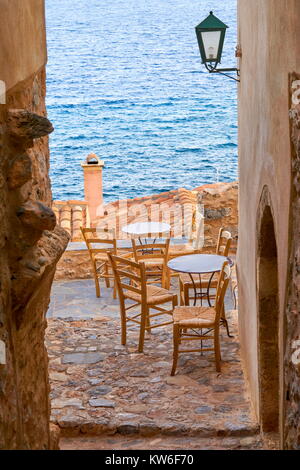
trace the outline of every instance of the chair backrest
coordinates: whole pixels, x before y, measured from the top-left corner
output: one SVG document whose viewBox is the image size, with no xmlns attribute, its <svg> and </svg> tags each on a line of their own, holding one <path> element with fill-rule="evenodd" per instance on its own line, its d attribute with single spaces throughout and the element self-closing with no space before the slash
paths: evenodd
<svg viewBox="0 0 300 470">
<path fill-rule="evenodd" d="M 218 240 L 217 245 L 216 254 L 227 257 L 229 253 L 230 248 L 232 241 L 232 236 L 230 232 L 225 230 L 226 229 L 221 228 L 219 232 Z"/>
<path fill-rule="evenodd" d="M 116 240 L 113 236 L 115 232 L 107 230 L 103 231 L 93 228 L 85 228 L 81 227 L 81 231 L 89 252 L 93 260 L 96 255 L 102 253 L 107 254 L 107 252 L 110 252 L 116 255 L 117 251 L 117 247 Z"/>
<path fill-rule="evenodd" d="M 218 320 L 221 316 L 224 303 L 225 296 L 229 283 L 231 276 L 231 269 L 228 262 L 226 261 L 223 265 L 222 269 L 219 275 L 218 283 L 216 293 L 215 303 L 215 307 L 217 319 Z"/>
<path fill-rule="evenodd" d="M 170 243 L 170 239 L 167 239 L 163 242 L 160 241 L 156 243 L 148 244 L 141 245 L 136 242 L 136 240 L 132 239 L 132 244 L 134 256 L 136 262 L 151 260 L 160 259 L 167 263 L 168 259 L 169 249 Z"/>
<path fill-rule="evenodd" d="M 96 228 L 86 228 L 80 227 L 84 239 L 88 236 L 92 236 L 95 238 L 107 239 L 110 240 L 116 238 L 114 229 L 102 228 L 94 227 Z"/>
<path fill-rule="evenodd" d="M 120 301 L 124 306 L 124 300 L 126 297 L 126 293 L 130 291 L 140 295 L 142 302 L 146 301 L 146 274 L 145 267 L 144 263 L 137 263 L 128 259 L 108 253 L 108 258 L 111 264 L 115 279 L 118 291 Z"/>
</svg>

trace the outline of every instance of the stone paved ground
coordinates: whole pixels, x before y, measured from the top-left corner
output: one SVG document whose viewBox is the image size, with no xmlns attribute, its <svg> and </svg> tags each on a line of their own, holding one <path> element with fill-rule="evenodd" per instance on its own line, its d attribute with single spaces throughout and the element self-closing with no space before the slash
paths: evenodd
<svg viewBox="0 0 300 470">
<path fill-rule="evenodd" d="M 120 346 L 119 302 L 112 300 L 111 290 L 103 289 L 103 296 L 100 300 L 95 297 L 93 280 L 81 281 L 55 282 L 53 286 L 52 299 L 48 314 L 47 346 L 50 360 L 51 397 L 52 401 L 52 421 L 60 426 L 63 435 L 69 438 L 62 440 L 62 448 L 124 448 L 128 449 L 147 448 L 167 449 L 212 448 L 258 448 L 262 446 L 259 436 L 259 429 L 252 413 L 245 386 L 240 360 L 237 333 L 237 311 L 230 311 L 228 318 L 234 338 L 228 338 L 224 328 L 221 338 L 223 361 L 221 374 L 216 373 L 213 354 L 209 352 L 202 356 L 198 353 L 181 355 L 176 377 L 170 377 L 172 358 L 172 326 L 154 330 L 152 335 L 147 335 L 144 354 L 137 354 L 138 330 L 135 326 L 129 326 L 127 347 Z M 227 309 L 230 309 L 230 297 L 227 297 Z"/>
</svg>

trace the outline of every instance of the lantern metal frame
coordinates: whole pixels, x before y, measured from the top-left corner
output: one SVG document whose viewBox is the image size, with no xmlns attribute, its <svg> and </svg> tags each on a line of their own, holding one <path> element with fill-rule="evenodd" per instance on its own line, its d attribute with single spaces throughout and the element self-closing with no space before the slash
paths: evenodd
<svg viewBox="0 0 300 470">
<path fill-rule="evenodd" d="M 195 29 L 202 61 L 209 73 L 218 73 L 226 76 L 238 82 L 241 80 L 230 75 L 229 76 L 229 72 L 236 72 L 238 77 L 240 76 L 240 70 L 237 68 L 217 68 L 218 64 L 220 64 L 222 55 L 226 32 L 228 26 L 225 24 L 214 15 L 212 11 L 211 11 L 209 16 L 197 26 Z M 220 39 L 219 41 L 217 57 L 212 60 L 212 59 L 207 58 L 202 33 L 206 32 L 220 32 Z"/>
</svg>

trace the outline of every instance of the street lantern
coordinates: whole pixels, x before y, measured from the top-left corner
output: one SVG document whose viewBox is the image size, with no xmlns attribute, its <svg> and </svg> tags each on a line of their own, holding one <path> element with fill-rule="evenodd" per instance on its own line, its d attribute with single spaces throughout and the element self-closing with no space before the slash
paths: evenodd
<svg viewBox="0 0 300 470">
<path fill-rule="evenodd" d="M 210 73 L 222 73 L 230 78 L 240 81 L 224 72 L 230 72 L 235 71 L 239 72 L 237 68 L 217 69 L 218 64 L 220 64 L 222 55 L 225 37 L 228 26 L 216 17 L 211 10 L 209 16 L 195 28 L 199 46 L 202 62 Z"/>
<path fill-rule="evenodd" d="M 228 26 L 218 19 L 211 11 L 209 16 L 195 28 L 202 60 L 202 63 L 206 64 L 207 63 L 216 65 L 221 62 L 221 59 L 226 31 Z"/>
</svg>

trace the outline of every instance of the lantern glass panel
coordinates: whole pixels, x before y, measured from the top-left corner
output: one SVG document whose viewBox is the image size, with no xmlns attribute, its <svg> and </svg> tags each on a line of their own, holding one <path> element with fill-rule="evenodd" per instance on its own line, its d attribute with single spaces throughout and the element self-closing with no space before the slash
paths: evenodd
<svg viewBox="0 0 300 470">
<path fill-rule="evenodd" d="M 206 32 L 201 32 L 202 36 L 203 42 L 206 58 L 207 61 L 216 61 L 218 60 L 218 56 L 219 48 L 221 37 L 221 31 L 210 31 Z"/>
</svg>

